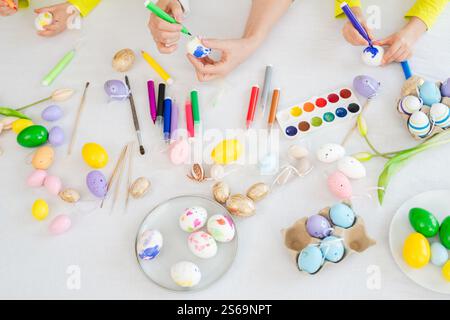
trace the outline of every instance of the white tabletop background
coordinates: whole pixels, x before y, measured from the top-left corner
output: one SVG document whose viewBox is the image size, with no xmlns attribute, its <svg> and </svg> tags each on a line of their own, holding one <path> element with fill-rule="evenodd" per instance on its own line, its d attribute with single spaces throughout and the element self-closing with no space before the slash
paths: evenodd
<svg viewBox="0 0 450 320">
<path fill-rule="evenodd" d="M 115 211 L 111 213 L 109 200 L 105 209 L 85 214 L 40 190 L 27 189 L 25 181 L 32 169 L 26 159 L 30 151 L 18 146 L 13 132 L 1 136 L 0 143 L 5 152 L 0 158 L 0 298 L 115 299 L 292 299 L 362 298 L 443 299 L 448 297 L 422 289 L 402 274 L 392 258 L 388 243 L 388 229 L 393 214 L 404 201 L 423 191 L 450 188 L 448 165 L 450 146 L 428 151 L 416 157 L 393 179 L 381 208 L 374 199 L 360 198 L 354 200 L 355 209 L 366 221 L 368 232 L 379 243 L 360 255 L 354 255 L 312 277 L 298 272 L 284 248 L 280 231 L 302 216 L 314 214 L 320 209 L 337 201 L 326 189 L 326 175 L 334 169 L 314 162 L 316 168 L 308 177 L 295 181 L 257 205 L 257 216 L 238 222 L 239 248 L 236 260 L 227 274 L 211 287 L 201 292 L 184 294 L 167 291 L 153 284 L 141 271 L 135 259 L 134 240 L 140 223 L 150 209 L 162 201 L 181 194 L 210 195 L 211 183 L 197 184 L 185 179 L 187 167 L 173 168 L 162 154 L 135 158 L 134 176 L 148 176 L 152 182 L 152 192 L 144 199 L 131 202 L 126 215 L 122 210 L 124 199 L 120 198 Z M 103 86 L 105 80 L 123 77 L 111 69 L 111 57 L 121 48 L 147 49 L 173 74 L 177 84 L 169 89 L 170 95 L 182 102 L 191 87 L 198 87 L 201 94 L 201 111 L 205 128 L 243 128 L 250 87 L 255 83 L 262 84 L 265 65 L 271 63 L 275 68 L 274 85 L 282 87 L 282 101 L 299 101 L 351 83 L 357 74 L 368 74 L 382 81 L 382 91 L 367 111 L 366 117 L 374 143 L 385 151 L 414 145 L 394 107 L 404 78 L 400 66 L 396 64 L 376 69 L 364 66 L 359 57 L 361 49 L 349 46 L 341 36 L 342 20 L 333 18 L 333 1 L 297 1 L 255 54 L 226 79 L 228 91 L 215 107 L 209 103 L 220 88 L 220 83 L 199 84 L 185 56 L 184 41 L 175 55 L 158 55 L 147 28 L 148 13 L 140 1 L 106 0 L 85 20 L 81 31 L 71 31 L 51 39 L 44 39 L 35 35 L 33 10 L 24 10 L 12 17 L 0 19 L 0 105 L 19 106 L 48 95 L 55 88 L 68 87 L 77 88 L 77 96 L 62 104 L 66 114 L 60 122 L 69 136 L 84 83 L 89 80 L 91 84 L 74 154 L 66 157 L 67 144 L 57 150 L 56 161 L 50 172 L 61 177 L 65 185 L 78 189 L 89 199 L 84 180 L 89 168 L 81 160 L 80 150 L 83 142 L 96 141 L 108 150 L 112 160 L 116 159 L 123 145 L 135 139 L 128 102 L 107 104 Z M 252 1 L 192 0 L 192 14 L 185 22 L 194 33 L 209 37 L 233 38 L 241 35 Z M 418 43 L 410 63 L 415 73 L 432 80 L 442 80 L 450 76 L 450 9 L 447 9 L 433 28 Z M 149 119 L 145 82 L 150 78 L 159 79 L 140 57 L 129 74 L 147 147 L 154 144 L 160 136 Z M 40 197 L 49 201 L 52 217 L 59 213 L 73 214 L 73 230 L 59 237 L 48 236 L 48 221 L 38 222 L 32 218 L 30 210 L 33 201 Z M 405 24 L 403 15 L 414 1 L 366 1 L 364 5 L 378 4 L 381 9 L 381 29 L 374 31 L 377 37 L 387 36 Z M 50 88 L 41 87 L 40 80 L 62 55 L 73 47 L 79 37 L 84 39 L 73 62 Z M 323 143 L 340 141 L 347 131 L 345 126 L 321 131 L 297 143 L 315 150 Z M 270 181 L 270 177 L 260 177 L 254 168 L 248 167 L 226 178 L 234 192 L 243 192 L 253 181 Z M 354 183 L 355 193 L 362 194 L 375 185 L 384 161 L 374 160 L 367 164 L 368 178 Z M 68 268 L 73 265 L 81 269 L 81 289 L 67 289 Z M 348 145 L 348 153 L 368 150 L 356 134 Z M 380 288 L 372 288 L 366 284 L 373 272 L 373 266 L 380 271 Z M 37 106 L 28 113 L 37 120 L 44 106 Z M 104 170 L 109 175 L 115 161 L 111 161 Z M 290 144 L 284 139 L 281 146 L 285 148 Z M 33 1 L 48 4 L 56 1 Z"/>
</svg>

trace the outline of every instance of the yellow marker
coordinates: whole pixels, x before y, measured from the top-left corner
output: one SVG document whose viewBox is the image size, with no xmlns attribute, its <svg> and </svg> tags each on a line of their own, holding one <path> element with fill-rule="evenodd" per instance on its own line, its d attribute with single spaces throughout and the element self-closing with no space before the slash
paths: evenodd
<svg viewBox="0 0 450 320">
<path fill-rule="evenodd" d="M 145 51 L 141 50 L 142 57 L 146 60 L 149 65 L 154 69 L 165 82 L 169 85 L 173 84 L 174 81 L 173 80 L 167 72 L 158 64 L 154 58 L 153 58 L 147 53 Z"/>
</svg>

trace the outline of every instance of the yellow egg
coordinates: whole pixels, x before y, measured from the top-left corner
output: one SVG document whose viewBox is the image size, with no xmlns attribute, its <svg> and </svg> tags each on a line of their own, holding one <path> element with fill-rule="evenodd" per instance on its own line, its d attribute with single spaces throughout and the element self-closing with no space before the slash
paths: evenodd
<svg viewBox="0 0 450 320">
<path fill-rule="evenodd" d="M 105 149 L 100 145 L 96 143 L 88 143 L 83 146 L 82 151 L 82 156 L 85 162 L 91 167 L 97 169 L 103 168 L 108 162 L 108 155 Z"/>
<path fill-rule="evenodd" d="M 212 151 L 211 156 L 213 160 L 216 164 L 220 164 L 225 165 L 237 161 L 243 152 L 243 148 L 239 140 L 235 139 L 229 140 L 224 140 L 219 143 Z"/>
<path fill-rule="evenodd" d="M 36 150 L 32 159 L 32 164 L 35 169 L 46 170 L 52 165 L 54 158 L 54 151 L 52 147 L 48 146 L 42 146 Z"/>
<path fill-rule="evenodd" d="M 442 269 L 442 273 L 445 279 L 450 282 L 450 260 L 448 260 L 444 265 Z"/>
<path fill-rule="evenodd" d="M 418 233 L 411 233 L 407 238 L 404 243 L 403 250 L 403 257 L 405 261 L 410 267 L 415 268 L 421 268 L 428 264 L 431 255 L 430 246 L 428 241 L 422 234 Z"/>
<path fill-rule="evenodd" d="M 39 199 L 35 201 L 32 207 L 32 214 L 34 218 L 40 221 L 44 220 L 48 215 L 49 213 L 49 209 L 48 205 L 44 200 L 40 199 Z"/>
<path fill-rule="evenodd" d="M 17 134 L 18 134 L 23 130 L 28 127 L 33 125 L 33 123 L 31 120 L 25 119 L 18 119 L 12 123 L 12 130 Z"/>
</svg>

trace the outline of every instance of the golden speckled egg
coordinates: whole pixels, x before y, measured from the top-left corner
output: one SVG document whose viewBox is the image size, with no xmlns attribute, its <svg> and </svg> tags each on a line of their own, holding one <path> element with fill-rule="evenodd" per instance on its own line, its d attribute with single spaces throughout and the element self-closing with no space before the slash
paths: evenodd
<svg viewBox="0 0 450 320">
<path fill-rule="evenodd" d="M 52 147 L 48 146 L 42 146 L 36 150 L 32 159 L 32 164 L 35 169 L 40 170 L 45 170 L 49 168 L 52 164 L 54 160 L 54 151 Z"/>
</svg>

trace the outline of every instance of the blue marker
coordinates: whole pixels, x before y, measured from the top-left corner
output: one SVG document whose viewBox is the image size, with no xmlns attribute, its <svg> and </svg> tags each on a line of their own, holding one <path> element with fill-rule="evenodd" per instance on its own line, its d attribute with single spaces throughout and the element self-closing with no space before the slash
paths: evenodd
<svg viewBox="0 0 450 320">
<path fill-rule="evenodd" d="M 364 39 L 368 42 L 370 47 L 373 47 L 372 41 L 366 31 L 353 12 L 346 2 L 341 3 L 341 8 L 350 21 L 354 27 Z"/>
<path fill-rule="evenodd" d="M 171 97 L 167 97 L 164 101 L 164 120 L 163 133 L 165 142 L 168 143 L 170 142 L 171 124 L 172 103 Z"/>
<path fill-rule="evenodd" d="M 409 64 L 407 60 L 403 61 L 402 60 L 401 64 L 406 81 L 407 80 L 412 76 L 412 74 Z"/>
</svg>

